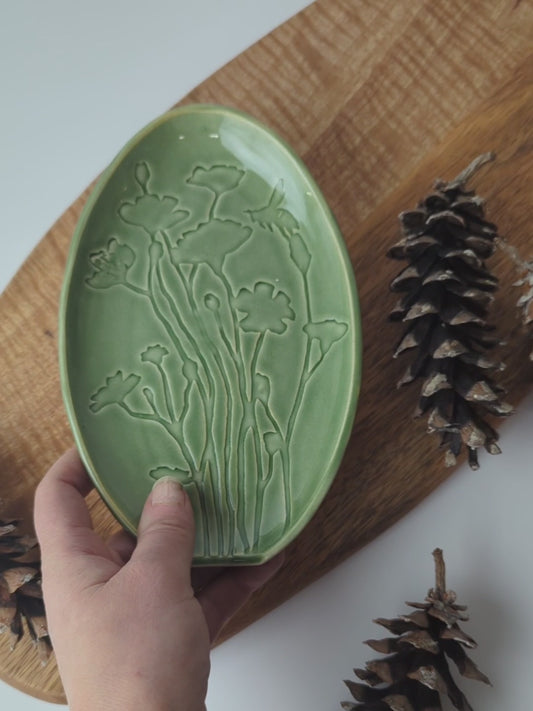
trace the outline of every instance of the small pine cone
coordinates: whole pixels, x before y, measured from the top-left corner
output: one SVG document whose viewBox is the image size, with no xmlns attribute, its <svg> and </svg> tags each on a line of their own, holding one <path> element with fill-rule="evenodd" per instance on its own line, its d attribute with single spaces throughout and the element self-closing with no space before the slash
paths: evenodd
<svg viewBox="0 0 533 711">
<path fill-rule="evenodd" d="M 521 278 L 513 284 L 513 286 L 522 287 L 522 295 L 518 300 L 516 305 L 520 312 L 522 322 L 526 331 L 531 339 L 533 339 L 533 260 L 525 261 L 520 255 L 517 249 L 506 241 L 503 237 L 499 237 L 497 243 L 500 248 L 504 253 L 513 263 L 518 273 L 523 274 Z M 533 349 L 528 357 L 533 361 Z"/>
<path fill-rule="evenodd" d="M 391 320 L 404 322 L 407 328 L 394 353 L 394 358 L 411 349 L 417 349 L 417 355 L 398 384 L 405 385 L 419 378 L 424 379 L 418 407 L 415 416 L 428 415 L 428 431 L 440 433 L 442 446 L 446 449 L 446 465 L 454 465 L 463 445 L 467 448 L 470 467 L 478 469 L 477 449 L 482 446 L 491 454 L 499 453 L 498 434 L 483 418 L 483 412 L 498 416 L 506 416 L 512 412 L 512 407 L 501 399 L 503 390 L 494 383 L 489 374 L 492 370 L 501 370 L 504 366 L 487 358 L 484 352 L 500 343 L 485 319 L 499 281 L 485 267 L 484 260 L 493 254 L 497 235 L 496 227 L 484 219 L 483 201 L 472 192 L 465 189 L 466 180 L 492 155 L 488 154 L 479 157 L 452 182 L 436 181 L 434 192 L 420 202 L 416 209 L 402 213 L 400 219 L 404 237 L 387 252 L 391 258 L 410 262 L 391 283 L 391 290 L 404 293 L 390 315 Z"/>
<path fill-rule="evenodd" d="M 37 648 L 41 661 L 44 665 L 49 657 L 52 649 L 47 627 L 41 585 L 40 565 L 33 563 L 27 564 L 21 560 L 38 545 L 35 537 L 22 535 L 18 531 L 18 521 L 4 521 L 0 519 L 0 633 L 10 631 L 12 649 L 24 634 L 24 620 L 30 635 Z"/>
<path fill-rule="evenodd" d="M 515 285 L 525 287 L 524 294 L 518 299 L 517 306 L 521 312 L 523 324 L 528 331 L 530 338 L 533 337 L 533 262 L 526 263 L 527 267 L 527 274 L 521 279 L 516 282 Z M 529 356 L 529 360 L 533 360 L 533 349 L 532 349 Z"/>
<path fill-rule="evenodd" d="M 395 636 L 377 640 L 366 640 L 366 644 L 376 651 L 387 656 L 381 659 L 367 662 L 364 669 L 354 669 L 355 674 L 362 682 L 356 682 L 349 680 L 345 682 L 356 702 L 348 701 L 341 704 L 346 711 L 442 711 L 441 696 L 447 695 L 454 706 L 460 711 L 473 711 L 471 706 L 452 678 L 447 659 L 451 659 L 462 676 L 490 684 L 489 680 L 466 654 L 465 648 L 472 649 L 477 646 L 473 639 L 460 629 L 459 622 L 468 620 L 465 607 L 456 603 L 455 592 L 445 590 L 445 572 L 442 550 L 437 549 L 433 552 L 436 568 L 436 589 L 430 589 L 424 603 L 406 602 L 415 612 L 390 619 L 380 618 L 373 621 L 384 627 Z"/>
</svg>

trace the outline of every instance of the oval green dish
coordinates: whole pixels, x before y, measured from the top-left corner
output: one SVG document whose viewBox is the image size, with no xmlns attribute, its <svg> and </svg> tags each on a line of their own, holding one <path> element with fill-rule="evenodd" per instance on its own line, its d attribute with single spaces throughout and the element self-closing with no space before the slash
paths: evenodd
<svg viewBox="0 0 533 711">
<path fill-rule="evenodd" d="M 60 309 L 60 361 L 63 396 L 75 439 L 90 476 L 110 509 L 125 527 L 135 533 L 144 501 L 157 477 L 177 477 L 190 495 L 196 518 L 195 564 L 253 564 L 269 559 L 299 533 L 319 506 L 336 473 L 351 430 L 360 383 L 361 333 L 355 282 L 343 240 L 323 196 L 299 158 L 270 130 L 245 114 L 221 106 L 189 105 L 164 114 L 134 137 L 107 168 L 94 189 L 77 225 L 68 259 Z"/>
</svg>

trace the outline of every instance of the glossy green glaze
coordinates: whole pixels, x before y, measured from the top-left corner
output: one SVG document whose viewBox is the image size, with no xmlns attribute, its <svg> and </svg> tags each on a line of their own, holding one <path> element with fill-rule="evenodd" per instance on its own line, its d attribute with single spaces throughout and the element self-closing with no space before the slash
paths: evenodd
<svg viewBox="0 0 533 711">
<path fill-rule="evenodd" d="M 250 117 L 225 107 L 192 105 L 165 114 L 134 137 L 101 176 L 80 218 L 69 255 L 62 298 L 60 356 L 63 393 L 70 422 L 84 462 L 105 501 L 124 526 L 134 532 L 145 500 L 155 479 L 167 475 L 178 477 L 194 505 L 197 528 L 195 564 L 257 563 L 269 558 L 296 536 L 317 509 L 336 472 L 351 429 L 360 381 L 361 339 L 355 284 L 342 237 L 320 192 L 300 160 L 276 135 Z"/>
</svg>

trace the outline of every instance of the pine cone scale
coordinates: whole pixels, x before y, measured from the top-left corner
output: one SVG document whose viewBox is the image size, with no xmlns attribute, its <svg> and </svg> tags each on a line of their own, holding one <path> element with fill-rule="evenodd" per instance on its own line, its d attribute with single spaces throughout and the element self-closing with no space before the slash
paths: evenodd
<svg viewBox="0 0 533 711">
<path fill-rule="evenodd" d="M 417 649 L 434 654 L 438 653 L 439 647 L 437 642 L 430 634 L 427 630 L 418 630 L 414 632 L 404 634 L 401 639 L 401 644 L 408 644 Z"/>
<path fill-rule="evenodd" d="M 448 643 L 444 640 L 442 640 L 442 648 L 447 656 L 454 662 L 459 672 L 463 677 L 468 678 L 482 682 L 490 686 L 491 684 L 487 676 L 480 671 L 475 663 L 468 657 L 460 644 Z"/>
<path fill-rule="evenodd" d="M 434 212 L 432 211 L 426 216 L 425 227 L 434 229 L 441 226 L 440 223 L 444 221 L 447 227 L 450 225 L 455 225 L 461 228 L 465 228 L 465 220 L 458 214 L 450 209 Z M 431 210 L 431 206 L 425 205 Z"/>
<path fill-rule="evenodd" d="M 18 567 L 14 567 L 3 571 L 0 576 L 6 586 L 9 593 L 12 594 L 15 592 L 25 584 L 31 581 L 38 573 L 37 569 L 25 566 L 20 566 Z"/>
<path fill-rule="evenodd" d="M 476 642 L 459 628 L 455 625 L 445 629 L 441 632 L 440 638 L 446 640 L 451 640 L 455 642 L 458 642 L 462 645 L 474 650 L 477 646 Z"/>
<path fill-rule="evenodd" d="M 374 650 L 383 654 L 389 654 L 398 651 L 396 641 L 394 638 L 386 638 L 378 640 L 370 639 L 365 641 L 364 643 Z"/>
<path fill-rule="evenodd" d="M 17 610 L 16 604 L 8 590 L 4 585 L 0 584 L 0 632 L 4 631 L 10 627 L 15 617 Z"/>
<path fill-rule="evenodd" d="M 440 372 L 436 372 L 425 381 L 422 387 L 421 393 L 423 398 L 430 398 L 439 391 L 452 389 L 452 386 L 448 379 L 448 376 L 444 373 Z"/>
<path fill-rule="evenodd" d="M 387 695 L 383 700 L 391 711 L 415 711 L 412 705 L 406 697 L 402 695 Z"/>
<path fill-rule="evenodd" d="M 0 538 L 8 536 L 16 530 L 16 524 L 15 520 L 10 522 L 5 522 L 1 525 L 0 526 Z"/>
<path fill-rule="evenodd" d="M 421 666 L 412 671 L 408 674 L 409 678 L 414 680 L 441 694 L 447 693 L 447 686 L 434 666 L 427 665 L 429 666 Z"/>
</svg>

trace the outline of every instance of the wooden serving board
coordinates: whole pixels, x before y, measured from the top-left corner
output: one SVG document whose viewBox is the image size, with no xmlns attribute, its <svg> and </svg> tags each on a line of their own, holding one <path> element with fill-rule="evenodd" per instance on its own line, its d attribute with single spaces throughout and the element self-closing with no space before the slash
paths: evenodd
<svg viewBox="0 0 533 711">
<path fill-rule="evenodd" d="M 395 300 L 387 288 L 399 267 L 384 255 L 398 235 L 397 215 L 427 193 L 436 177 L 451 179 L 477 154 L 493 149 L 499 158 L 474 178 L 473 185 L 488 201 L 488 216 L 499 225 L 500 231 L 527 257 L 531 256 L 533 129 L 533 3 L 529 0 L 375 0 L 319 0 L 209 78 L 181 102 L 214 102 L 238 107 L 270 125 L 293 146 L 310 168 L 336 215 L 350 251 L 360 294 L 364 340 L 363 384 L 354 430 L 337 478 L 314 520 L 288 550 L 286 566 L 227 627 L 225 637 L 232 635 L 338 564 L 400 518 L 449 476 L 434 438 L 426 436 L 424 423 L 404 416 L 417 401 L 417 387 L 397 392 L 395 384 L 407 363 L 390 359 L 400 328 L 386 320 Z M 89 191 L 85 192 L 51 228 L 0 298 L 1 376 L 0 468 L 1 491 L 12 515 L 30 516 L 34 488 L 50 464 L 72 441 L 61 399 L 57 367 L 57 302 L 70 238 Z M 502 382 L 510 390 L 508 399 L 517 405 L 531 383 L 532 371 L 527 356 L 530 345 L 517 326 L 513 267 L 499 254 L 491 259 L 492 270 L 502 279 L 492 318 L 512 344 L 500 354 L 509 363 Z M 10 654 L 7 639 L 0 638 L 0 677 L 15 686 L 50 701 L 65 701 L 54 660 L 43 670 L 27 641 Z M 89 498 L 96 525 L 106 535 L 117 525 L 94 492 Z"/>
</svg>

